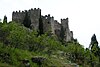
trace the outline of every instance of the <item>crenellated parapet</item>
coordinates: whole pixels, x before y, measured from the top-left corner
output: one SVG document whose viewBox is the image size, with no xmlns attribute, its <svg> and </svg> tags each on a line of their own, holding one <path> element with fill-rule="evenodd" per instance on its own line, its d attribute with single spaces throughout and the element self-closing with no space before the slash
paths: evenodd
<svg viewBox="0 0 100 67">
<path fill-rule="evenodd" d="M 13 14 L 23 13 L 28 12 L 35 11 L 33 12 L 41 11 L 41 9 L 39 8 L 36 9 L 36 8 L 33 9 L 32 7 L 31 9 L 22 11 L 21 10 L 17 11 L 13 11 Z"/>
<path fill-rule="evenodd" d="M 17 22 L 21 22 L 19 23 L 23 22 L 25 15 L 25 11 L 16 11 L 15 13 L 15 10 L 12 14 L 12 20 Z"/>
<path fill-rule="evenodd" d="M 53 30 L 54 26 L 54 17 L 52 15 L 51 17 L 49 13 L 48 15 L 42 16 L 43 26 L 43 31 L 45 32 L 52 31 L 53 34 L 54 32 L 54 28 Z"/>
<path fill-rule="evenodd" d="M 61 23 L 64 28 L 69 28 L 68 22 L 70 22 L 68 20 L 70 19 L 66 18 L 65 19 L 61 19 Z"/>
<path fill-rule="evenodd" d="M 37 12 L 41 12 L 41 9 L 40 8 L 36 9 L 35 7 L 34 9 L 30 8 L 32 9 L 22 11 L 18 10 L 20 11 L 14 11 L 13 10 L 12 15 L 23 14 L 27 12 L 29 13 L 30 12 L 35 12 L 33 13 Z"/>
</svg>

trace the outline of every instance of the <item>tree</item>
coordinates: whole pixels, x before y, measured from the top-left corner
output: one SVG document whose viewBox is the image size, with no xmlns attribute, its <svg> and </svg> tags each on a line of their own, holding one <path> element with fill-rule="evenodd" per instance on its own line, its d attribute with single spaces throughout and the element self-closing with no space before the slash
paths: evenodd
<svg viewBox="0 0 100 67">
<path fill-rule="evenodd" d="M 93 34 L 93 36 L 91 38 L 91 42 L 89 47 L 91 48 L 91 52 L 96 56 L 98 55 L 99 48 L 97 39 L 95 34 Z"/>
<path fill-rule="evenodd" d="M 7 23 L 7 18 L 5 14 L 3 21 L 3 23 Z"/>
<path fill-rule="evenodd" d="M 95 34 L 93 34 L 93 36 L 91 38 L 91 42 L 89 47 L 92 48 L 94 45 L 95 44 L 99 45 L 98 44 L 98 42 Z"/>
<path fill-rule="evenodd" d="M 7 28 L 9 31 L 9 35 L 7 37 L 7 42 L 8 40 L 9 44 L 12 44 L 10 46 L 12 47 L 24 49 L 28 49 L 29 48 L 28 45 L 27 41 L 28 37 L 28 32 L 26 27 L 22 26 L 19 25 L 19 24 L 12 22 L 13 23 L 9 23 Z"/>
<path fill-rule="evenodd" d="M 1 23 L 1 18 L 0 21 Z"/>
<path fill-rule="evenodd" d="M 95 34 L 93 34 L 93 36 L 91 38 L 91 42 L 89 46 L 91 52 L 90 53 L 90 62 L 91 60 L 90 64 L 91 62 L 91 67 L 96 67 L 94 66 L 98 67 L 95 65 L 98 65 L 100 61 L 100 48 L 99 48 L 97 39 Z"/>
<path fill-rule="evenodd" d="M 66 45 L 68 55 L 68 59 L 72 62 L 77 63 L 81 65 L 84 64 L 84 54 L 85 54 L 83 46 L 77 43 L 76 44 L 74 43 L 69 43 L 67 47 Z"/>
<path fill-rule="evenodd" d="M 23 23 L 25 27 L 30 28 L 31 23 L 30 16 L 29 17 L 28 12 L 26 12 L 25 17 Z"/>
<path fill-rule="evenodd" d="M 61 33 L 60 34 L 62 43 L 64 40 L 64 35 L 65 35 L 63 26 L 61 26 Z"/>
<path fill-rule="evenodd" d="M 43 34 L 43 24 L 41 15 L 41 11 L 40 13 L 39 24 L 39 33 L 40 35 Z"/>
</svg>

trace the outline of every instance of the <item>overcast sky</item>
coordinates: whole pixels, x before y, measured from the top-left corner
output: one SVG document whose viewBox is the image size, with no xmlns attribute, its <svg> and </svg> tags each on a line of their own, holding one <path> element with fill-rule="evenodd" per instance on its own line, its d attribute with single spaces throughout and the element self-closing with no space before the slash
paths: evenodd
<svg viewBox="0 0 100 67">
<path fill-rule="evenodd" d="M 52 14 L 50 15 L 55 17 L 54 18 L 60 22 L 61 17 L 62 18 L 67 18 L 68 16 L 69 20 L 69 24 L 70 30 L 72 30 L 74 33 L 74 38 L 77 38 L 80 44 L 84 45 L 84 47 L 88 47 L 90 43 L 92 35 L 95 33 L 97 37 L 98 42 L 100 43 L 100 30 L 99 32 L 100 26 L 100 0 L 0 0 L 0 17 L 2 20 L 4 15 L 6 15 L 7 16 L 9 21 L 11 21 L 12 16 L 12 12 L 15 11 L 24 10 L 28 10 L 32 8 L 41 8 L 42 12 L 42 15 Z"/>
</svg>

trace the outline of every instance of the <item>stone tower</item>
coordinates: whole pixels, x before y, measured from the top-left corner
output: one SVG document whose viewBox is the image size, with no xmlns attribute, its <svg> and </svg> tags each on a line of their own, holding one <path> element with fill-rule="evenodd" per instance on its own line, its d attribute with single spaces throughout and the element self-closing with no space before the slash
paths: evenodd
<svg viewBox="0 0 100 67">
<path fill-rule="evenodd" d="M 41 12 L 41 9 L 38 8 L 38 9 L 35 8 L 33 9 L 27 11 L 27 10 L 20 12 L 22 11 L 17 12 L 17 11 L 12 13 L 12 20 L 19 23 L 23 23 L 23 22 L 25 18 L 25 14 L 28 13 L 29 18 L 31 21 L 31 25 L 30 25 L 34 30 L 38 30 L 39 26 L 39 20 Z"/>
<path fill-rule="evenodd" d="M 44 16 L 42 16 L 43 26 L 43 30 L 44 32 L 48 32 L 48 31 L 52 33 L 54 33 L 54 18 L 50 16 L 50 14 Z"/>
<path fill-rule="evenodd" d="M 71 31 L 70 31 L 68 23 L 68 21 L 69 23 L 68 18 L 64 19 L 61 19 L 61 24 L 63 31 L 64 35 L 63 33 L 64 37 L 64 40 L 67 42 L 72 40 L 73 36 L 73 32 Z"/>
</svg>

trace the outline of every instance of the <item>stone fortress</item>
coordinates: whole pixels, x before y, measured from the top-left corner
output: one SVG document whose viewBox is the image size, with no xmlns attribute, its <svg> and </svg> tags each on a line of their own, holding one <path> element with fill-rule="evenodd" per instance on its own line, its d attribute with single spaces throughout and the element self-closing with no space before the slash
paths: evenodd
<svg viewBox="0 0 100 67">
<path fill-rule="evenodd" d="M 23 23 L 25 19 L 27 13 L 28 19 L 30 19 L 30 22 L 29 26 L 30 28 L 35 30 L 40 31 L 41 28 L 42 30 L 42 32 L 45 33 L 49 31 L 51 32 L 51 34 L 55 35 L 59 38 L 67 42 L 72 40 L 73 38 L 73 33 L 74 32 L 70 31 L 68 23 L 68 21 L 69 23 L 68 18 L 64 19 L 61 19 L 61 23 L 59 23 L 56 19 L 55 21 L 53 15 L 51 18 L 50 14 L 46 15 L 45 16 L 41 15 L 41 9 L 39 8 L 37 9 L 36 8 L 32 9 L 23 11 L 18 11 L 17 13 L 17 11 L 12 13 L 12 21 L 13 21 L 23 24 Z M 27 23 L 29 23 L 28 21 Z"/>
</svg>

